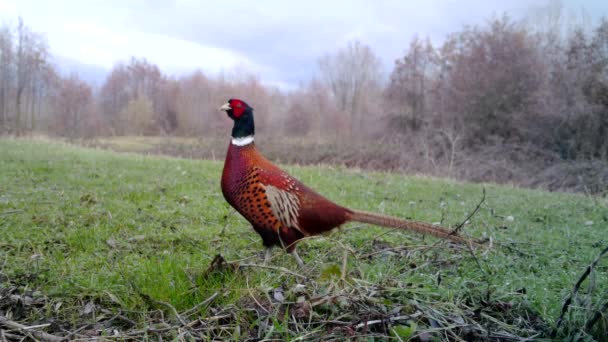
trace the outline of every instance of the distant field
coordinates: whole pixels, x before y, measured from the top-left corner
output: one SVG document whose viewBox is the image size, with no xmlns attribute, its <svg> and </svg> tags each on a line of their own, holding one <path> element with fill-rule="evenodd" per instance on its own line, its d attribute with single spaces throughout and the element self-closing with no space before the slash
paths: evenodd
<svg viewBox="0 0 608 342">
<path fill-rule="evenodd" d="M 329 235 L 302 242 L 298 247 L 307 267 L 299 269 L 291 257 L 276 249 L 269 268 L 261 268 L 263 250 L 260 239 L 244 220 L 226 205 L 218 185 L 223 161 L 191 160 L 89 149 L 54 142 L 0 139 L 0 333 L 18 337 L 33 333 L 2 327 L 2 316 L 28 326 L 44 324 L 37 330 L 72 338 L 86 338 L 102 335 L 130 339 L 264 339 L 287 340 L 339 339 L 358 336 L 371 340 L 452 339 L 506 340 L 548 337 L 555 326 L 562 304 L 587 266 L 608 246 L 608 199 L 486 185 L 486 200 L 463 232 L 477 238 L 492 238 L 493 248 L 474 251 L 412 234 L 368 226 L 350 225 Z M 423 177 L 412 177 L 337 167 L 286 167 L 295 176 L 341 205 L 453 226 L 463 221 L 481 199 L 483 186 Z M 583 326 L 608 300 L 608 258 L 601 259 L 575 297 L 557 336 L 606 337 L 606 313 L 586 333 Z M 130 140 L 127 151 L 137 150 L 136 141 Z"/>
<path fill-rule="evenodd" d="M 292 137 L 265 135 L 259 137 L 257 144 L 270 159 L 284 163 L 296 165 L 333 165 L 359 168 L 363 170 L 396 172 L 411 175 L 421 174 L 452 178 L 472 182 L 487 182 L 554 191 L 575 192 L 608 197 L 608 162 L 600 160 L 561 160 L 559 156 L 530 146 L 504 145 L 488 146 L 477 151 L 463 150 L 447 151 L 429 150 L 428 145 L 438 143 L 417 137 L 385 137 L 380 140 L 332 138 Z M 227 136 L 206 135 L 196 138 L 187 137 L 129 136 L 101 137 L 76 141 L 80 144 L 89 147 L 99 147 L 121 152 L 134 152 L 146 154 L 158 154 L 185 158 L 223 160 L 228 140 Z"/>
<path fill-rule="evenodd" d="M 372 143 L 368 141 L 357 142 L 349 141 L 342 141 L 338 138 L 332 139 L 315 139 L 308 137 L 281 137 L 265 136 L 255 141 L 269 158 L 290 164 L 310 165 L 315 164 L 329 164 L 385 171 L 391 170 L 416 171 L 416 165 L 406 162 L 407 155 L 402 153 L 399 148 L 394 148 L 379 142 Z M 80 144 L 91 147 L 100 147 L 122 152 L 132 152 L 154 154 L 160 154 L 179 157 L 218 160 L 223 160 L 230 137 L 225 135 L 196 138 L 186 137 L 130 136 L 100 137 L 90 140 L 80 140 Z"/>
</svg>

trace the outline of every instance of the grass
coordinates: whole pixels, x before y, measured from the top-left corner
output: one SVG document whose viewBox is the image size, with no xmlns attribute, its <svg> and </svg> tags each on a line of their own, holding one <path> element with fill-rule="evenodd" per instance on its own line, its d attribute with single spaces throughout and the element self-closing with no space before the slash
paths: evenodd
<svg viewBox="0 0 608 342">
<path fill-rule="evenodd" d="M 25 324 L 52 323 L 46 330 L 59 336 L 86 337 L 117 334 L 131 338 L 276 339 L 337 339 L 358 336 L 374 339 L 505 339 L 549 337 L 564 301 L 583 271 L 608 243 L 608 199 L 499 186 L 458 183 L 446 180 L 332 167 L 286 167 L 293 175 L 336 202 L 354 208 L 456 226 L 476 207 L 485 185 L 487 197 L 477 215 L 463 229 L 466 234 L 479 238 L 492 238 L 493 249 L 470 251 L 413 234 L 369 226 L 349 225 L 328 235 L 302 242 L 298 248 L 307 266 L 300 270 L 290 256 L 275 248 L 270 268 L 252 267 L 235 268 L 236 263 L 262 264 L 262 242 L 248 224 L 225 203 L 218 185 L 222 162 L 180 159 L 87 149 L 54 142 L 0 139 L 0 315 Z M 608 262 L 601 259 L 577 294 L 557 335 L 605 339 L 606 316 L 589 331 L 583 331 L 584 323 L 608 301 Z M 219 253 L 227 262 L 211 263 Z"/>
</svg>

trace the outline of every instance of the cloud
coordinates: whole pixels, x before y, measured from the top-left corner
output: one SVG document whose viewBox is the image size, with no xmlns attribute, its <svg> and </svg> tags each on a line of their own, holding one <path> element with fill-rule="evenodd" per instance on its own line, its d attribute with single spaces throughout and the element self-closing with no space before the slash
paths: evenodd
<svg viewBox="0 0 608 342">
<path fill-rule="evenodd" d="M 249 1 L 237 0 L 217 2 L 182 0 L 160 8 L 134 9 L 131 13 L 131 24 L 147 32 L 162 32 L 194 42 L 211 44 L 239 52 L 261 65 L 272 65 L 284 82 L 295 83 L 309 79 L 316 72 L 318 57 L 344 46 L 350 40 L 357 39 L 369 45 L 383 59 L 385 70 L 390 70 L 395 59 L 402 55 L 413 35 L 428 36 L 435 42 L 440 43 L 447 34 L 459 29 L 465 24 L 480 24 L 493 14 L 500 14 L 504 11 L 511 11 L 520 16 L 528 7 L 543 4 L 547 0 L 512 0 L 503 5 L 498 1 L 464 0 L 429 0 L 424 2 L 341 0 L 332 1 L 310 0 L 301 2 L 257 1 L 253 7 Z M 147 16 L 137 15 L 142 10 L 146 10 Z"/>
<path fill-rule="evenodd" d="M 358 39 L 367 44 L 383 59 L 385 71 L 389 72 L 395 60 L 403 55 L 413 35 L 428 36 L 437 45 L 450 33 L 461 29 L 464 24 L 477 25 L 485 23 L 489 17 L 507 12 L 515 18 L 522 18 L 534 8 L 546 5 L 548 0 L 429 0 L 422 2 L 390 0 L 310 0 L 298 2 L 271 0 L 259 0 L 254 3 L 244 0 L 206 1 L 184 0 L 119 0 L 93 1 L 64 0 L 50 1 L 18 0 L 0 0 L 0 18 L 14 20 L 16 15 L 22 15 L 27 25 L 36 31 L 45 33 L 55 54 L 80 60 L 85 63 L 109 67 L 118 60 L 125 60 L 133 55 L 147 58 L 169 73 L 182 73 L 197 68 L 207 72 L 229 71 L 237 68 L 253 72 L 265 83 L 278 85 L 284 89 L 310 79 L 316 71 L 319 57 L 346 45 L 349 40 Z M 563 0 L 567 8 L 578 10 L 582 7 L 591 8 L 594 18 L 608 13 L 608 3 L 604 0 Z"/>
<path fill-rule="evenodd" d="M 16 6 L 12 2 L 4 0 L 0 0 L 0 13 L 3 13 L 8 16 L 15 16 L 17 12 L 17 10 Z"/>
<path fill-rule="evenodd" d="M 217 73 L 226 68 L 242 67 L 246 69 L 255 69 L 260 67 L 254 62 L 239 53 L 227 49 L 204 45 L 163 34 L 149 33 L 138 31 L 128 28 L 114 29 L 89 21 L 66 21 L 61 27 L 48 33 L 54 52 L 59 55 L 88 62 L 88 63 L 109 68 L 118 60 L 127 60 L 132 56 L 145 57 L 167 71 L 174 72 L 181 72 L 201 68 L 213 73 Z"/>
<path fill-rule="evenodd" d="M 287 83 L 280 79 L 278 71 L 274 67 L 254 60 L 244 51 L 233 49 L 229 45 L 215 44 L 213 40 L 202 40 L 194 41 L 183 35 L 176 35 L 167 27 L 163 29 L 163 24 L 180 25 L 180 16 L 188 17 L 184 10 L 172 13 L 171 9 L 180 4 L 167 1 L 160 1 L 156 4 L 152 1 L 129 0 L 123 1 L 89 2 L 71 0 L 52 2 L 41 2 L 25 0 L 0 1 L 0 18 L 12 22 L 16 21 L 16 16 L 22 16 L 26 24 L 35 31 L 43 33 L 47 37 L 52 53 L 60 60 L 72 60 L 109 69 L 118 61 L 127 61 L 132 56 L 143 57 L 156 64 L 166 73 L 179 75 L 198 69 L 211 74 L 238 69 L 244 72 L 252 72 L 261 78 L 263 82 L 284 88 Z M 143 19 L 155 17 L 156 14 L 160 15 L 153 29 L 148 30 L 137 24 Z M 171 15 L 162 17 L 162 13 Z"/>
</svg>

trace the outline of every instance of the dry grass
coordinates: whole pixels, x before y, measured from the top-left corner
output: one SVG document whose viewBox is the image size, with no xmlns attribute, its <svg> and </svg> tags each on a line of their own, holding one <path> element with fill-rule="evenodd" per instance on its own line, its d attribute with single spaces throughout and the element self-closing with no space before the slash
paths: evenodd
<svg viewBox="0 0 608 342">
<path fill-rule="evenodd" d="M 600 160 L 588 161 L 564 161 L 555 154 L 529 145 L 501 145 L 489 146 L 473 151 L 452 150 L 449 145 L 444 146 L 437 141 L 426 141 L 422 138 L 412 137 L 389 137 L 377 140 L 353 141 L 338 138 L 332 139 L 316 139 L 300 137 L 287 138 L 283 137 L 261 136 L 257 143 L 267 157 L 276 162 L 299 165 L 332 165 L 365 169 L 429 175 L 440 177 L 448 177 L 464 181 L 487 182 L 556 191 L 578 192 L 600 195 L 608 195 L 608 162 Z M 195 159 L 223 160 L 227 143 L 226 136 L 207 136 L 200 138 L 170 137 L 123 137 L 101 138 L 79 141 L 86 146 L 107 148 L 117 151 L 167 155 Z"/>
</svg>

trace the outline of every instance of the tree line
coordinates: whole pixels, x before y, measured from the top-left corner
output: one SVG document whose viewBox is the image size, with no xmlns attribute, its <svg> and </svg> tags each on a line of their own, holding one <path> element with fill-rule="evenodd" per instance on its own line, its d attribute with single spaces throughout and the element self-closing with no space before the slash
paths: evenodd
<svg viewBox="0 0 608 342">
<path fill-rule="evenodd" d="M 441 45 L 434 46 L 428 38 L 413 37 L 401 58 L 396 60 L 388 76 L 384 74 L 381 60 L 368 45 L 356 40 L 318 59 L 318 71 L 311 80 L 291 92 L 264 85 L 255 74 L 240 71 L 211 75 L 199 70 L 180 77 L 165 74 L 158 66 L 141 57 L 114 65 L 101 87 L 96 88 L 75 75 L 61 75 L 53 65 L 48 44 L 43 35 L 32 31 L 20 19 L 15 27 L 5 24 L 0 27 L 0 130 L 3 134 L 22 135 L 34 132 L 77 138 L 117 135 L 157 135 L 202 136 L 225 133 L 229 122 L 220 117 L 216 107 L 230 97 L 247 98 L 255 109 L 260 134 L 300 136 L 321 139 L 336 137 L 372 141 L 389 137 L 399 147 L 452 163 L 457 154 L 484 150 L 503 154 L 495 146 L 505 146 L 511 149 L 524 148 L 536 158 L 560 158 L 564 160 L 608 159 L 608 19 L 603 19 L 593 28 L 566 27 L 556 9 L 533 23 L 513 20 L 507 16 L 495 17 L 480 26 L 465 27 L 449 35 Z"/>
</svg>

